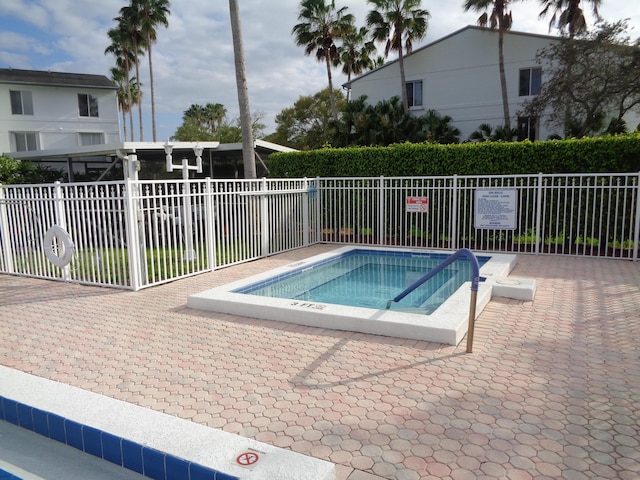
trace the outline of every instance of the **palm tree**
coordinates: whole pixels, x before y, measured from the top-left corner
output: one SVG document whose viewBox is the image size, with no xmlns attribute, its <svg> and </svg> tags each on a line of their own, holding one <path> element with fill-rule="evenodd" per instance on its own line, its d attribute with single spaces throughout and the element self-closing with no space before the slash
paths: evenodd
<svg viewBox="0 0 640 480">
<path fill-rule="evenodd" d="M 483 12 L 476 22 L 482 27 L 488 27 L 498 31 L 498 39 L 499 71 L 502 95 L 504 122 L 504 127 L 510 130 L 510 116 L 504 60 L 504 32 L 511 29 L 512 23 L 512 15 L 509 9 L 511 0 L 466 0 L 464 4 L 464 10 L 468 11 L 472 9 L 477 12 Z"/>
<path fill-rule="evenodd" d="M 170 3 L 169 0 L 132 0 L 132 6 L 137 12 L 137 17 L 139 21 L 139 26 L 140 32 L 144 41 L 144 47 L 148 53 L 148 57 L 149 71 L 152 126 L 152 135 L 154 143 L 157 139 L 156 130 L 155 98 L 152 53 L 152 46 L 155 42 L 157 38 L 157 27 L 161 25 L 168 28 L 168 20 Z"/>
<path fill-rule="evenodd" d="M 366 19 L 368 26 L 373 29 L 371 34 L 374 41 L 385 42 L 385 58 L 391 50 L 397 51 L 400 71 L 402 100 L 405 113 L 409 111 L 404 65 L 404 55 L 411 53 L 414 42 L 423 38 L 426 34 L 429 14 L 427 10 L 421 8 L 421 0 L 367 0 L 376 8 L 369 12 Z"/>
<path fill-rule="evenodd" d="M 460 130 L 452 125 L 452 117 L 440 114 L 436 110 L 430 109 L 421 117 L 419 119 L 426 137 L 425 141 L 432 143 L 448 144 L 459 143 Z"/>
<path fill-rule="evenodd" d="M 212 132 L 218 132 L 226 117 L 227 110 L 222 104 L 218 103 L 214 104 L 208 102 L 204 108 L 205 118 L 209 125 Z"/>
<path fill-rule="evenodd" d="M 128 101 L 130 94 L 127 86 L 131 80 L 127 81 L 128 72 L 125 71 L 117 67 L 111 67 L 110 71 L 111 75 L 111 79 L 117 87 L 117 93 L 116 91 L 118 107 L 122 116 L 122 120 L 124 141 L 128 141 L 127 134 L 127 129 L 126 114 L 130 112 Z"/>
<path fill-rule="evenodd" d="M 141 85 L 140 76 L 139 57 L 144 54 L 143 46 L 144 42 L 140 28 L 140 23 L 139 12 L 131 5 L 120 8 L 120 15 L 114 19 L 118 24 L 118 29 L 122 30 L 125 41 L 129 42 L 130 50 L 133 54 L 136 80 L 139 86 Z M 142 107 L 142 102 L 138 102 L 139 131 L 140 135 L 139 141 L 143 141 L 143 130 Z"/>
<path fill-rule="evenodd" d="M 553 11 L 549 26 L 550 31 L 555 26 L 562 32 L 566 26 L 571 39 L 577 34 L 586 31 L 587 25 L 583 10 L 580 5 L 582 0 L 540 0 L 543 7 L 540 17 L 546 16 L 551 10 Z M 597 18 L 599 18 L 598 8 L 601 4 L 603 0 L 586 0 L 586 3 L 591 3 L 593 15 Z"/>
<path fill-rule="evenodd" d="M 375 66 L 375 60 L 371 57 L 376 50 L 374 41 L 367 41 L 368 31 L 364 26 L 358 29 L 354 28 L 344 36 L 342 45 L 339 49 L 340 55 L 340 60 L 343 66 L 342 72 L 347 75 L 347 80 L 350 81 L 352 75 L 359 75 Z M 346 99 L 348 102 L 350 95 L 350 89 L 348 89 Z"/>
<path fill-rule="evenodd" d="M 243 47 L 241 25 L 237 0 L 229 0 L 230 15 L 236 75 L 236 81 L 239 105 L 242 140 L 244 176 L 245 179 L 256 179 L 255 152 L 254 141 L 251 116 L 249 102 L 249 96 L 245 66 L 244 52 Z"/>
<path fill-rule="evenodd" d="M 293 27 L 292 32 L 295 37 L 296 45 L 305 47 L 305 55 L 315 54 L 317 61 L 324 61 L 326 65 L 330 94 L 331 103 L 334 120 L 338 121 L 338 112 L 333 87 L 331 68 L 339 64 L 339 52 L 335 41 L 343 38 L 347 33 L 353 29 L 354 19 L 353 15 L 346 13 L 347 7 L 336 9 L 334 0 L 327 3 L 323 0 L 302 0 L 299 11 L 298 18 L 301 22 Z"/>
<path fill-rule="evenodd" d="M 105 54 L 112 53 L 116 58 L 116 69 L 122 71 L 126 87 L 125 91 L 127 99 L 126 100 L 129 110 L 129 115 L 131 130 L 131 140 L 133 140 L 133 120 L 131 114 L 130 109 L 134 103 L 132 99 L 132 94 L 131 81 L 129 77 L 129 73 L 135 60 L 134 61 L 133 53 L 130 47 L 130 43 L 129 38 L 124 30 L 120 28 L 112 28 L 107 33 L 111 43 L 105 50 Z M 126 133 L 125 140 L 126 142 Z"/>
</svg>

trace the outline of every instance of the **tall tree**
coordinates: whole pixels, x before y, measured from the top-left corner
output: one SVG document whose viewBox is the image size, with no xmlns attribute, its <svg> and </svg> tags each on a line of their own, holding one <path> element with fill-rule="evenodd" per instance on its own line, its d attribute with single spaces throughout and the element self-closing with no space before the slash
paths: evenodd
<svg viewBox="0 0 640 480">
<path fill-rule="evenodd" d="M 347 81 L 351 80 L 352 75 L 359 75 L 372 68 L 376 65 L 373 55 L 376 51 L 375 45 L 373 41 L 367 41 L 368 31 L 366 27 L 360 27 L 359 29 L 355 28 L 350 31 L 344 36 L 342 44 L 339 49 L 342 66 L 342 72 L 347 75 Z M 350 91 L 348 88 L 346 101 L 349 101 Z"/>
<path fill-rule="evenodd" d="M 482 27 L 487 27 L 498 31 L 498 41 L 499 71 L 502 97 L 504 121 L 504 129 L 510 129 L 511 124 L 507 86 L 504 61 L 504 32 L 511 29 L 512 23 L 512 16 L 510 8 L 511 0 L 465 0 L 464 7 L 465 11 L 473 10 L 482 13 L 476 22 Z"/>
<path fill-rule="evenodd" d="M 128 113 L 131 126 L 131 136 L 133 136 L 133 123 L 131 117 L 131 106 L 139 102 L 139 96 L 140 94 L 135 77 L 128 78 L 129 72 L 116 66 L 111 68 L 111 80 L 116 84 L 117 90 L 116 94 L 117 96 L 118 107 L 121 113 L 122 117 L 124 141 L 128 140 L 127 122 L 126 119 Z"/>
<path fill-rule="evenodd" d="M 144 47 L 147 52 L 149 70 L 151 110 L 152 124 L 152 136 L 154 143 L 157 139 L 156 126 L 155 100 L 154 77 L 153 73 L 152 46 L 157 40 L 157 27 L 160 26 L 168 27 L 168 20 L 170 4 L 169 0 L 132 0 L 132 7 L 137 10 L 137 17 L 139 21 L 140 32 L 144 41 Z"/>
<path fill-rule="evenodd" d="M 421 0 L 367 0 L 375 9 L 369 12 L 366 19 L 368 26 L 372 28 L 371 34 L 374 41 L 385 42 L 385 57 L 387 57 L 390 51 L 397 51 L 400 71 L 402 102 L 405 113 L 409 111 L 404 64 L 404 56 L 411 53 L 415 42 L 425 37 L 430 14 L 427 10 L 421 8 Z"/>
<path fill-rule="evenodd" d="M 569 38 L 572 39 L 577 35 L 584 34 L 587 32 L 587 23 L 581 5 L 581 0 L 539 0 L 543 7 L 540 17 L 543 17 L 551 13 L 551 19 L 549 25 L 549 30 L 555 27 L 562 33 L 568 30 Z M 571 104 L 566 102 L 565 107 L 566 108 L 564 121 L 565 131 L 565 136 L 572 135 L 571 129 L 573 115 L 571 111 Z M 594 16 L 599 19 L 598 7 L 601 3 L 601 0 L 585 0 L 585 3 L 591 3 Z M 567 77 L 571 77 L 572 64 L 570 62 L 565 65 Z"/>
<path fill-rule="evenodd" d="M 110 53 L 115 56 L 116 64 L 115 68 L 123 72 L 126 89 L 127 103 L 128 107 L 131 141 L 133 141 L 133 116 L 131 111 L 134 105 L 139 105 L 142 97 L 137 77 L 129 77 L 135 61 L 135 57 L 131 40 L 127 32 L 118 26 L 109 30 L 107 34 L 111 43 L 104 51 L 105 54 Z M 132 80 L 135 80 L 135 88 L 132 83 Z M 125 141 L 127 140 L 125 135 Z"/>
<path fill-rule="evenodd" d="M 252 179 L 256 178 L 256 172 L 254 142 L 250 109 L 248 88 L 245 65 L 241 26 L 238 4 L 238 0 L 229 0 L 231 27 L 233 40 L 234 58 L 239 106 L 242 137 L 244 177 L 246 179 Z"/>
<path fill-rule="evenodd" d="M 142 85 L 140 78 L 140 64 L 139 57 L 145 54 L 143 49 L 144 41 L 141 31 L 139 14 L 138 10 L 131 5 L 120 8 L 120 15 L 114 19 L 118 24 L 118 29 L 122 30 L 124 38 L 128 40 L 130 46 L 129 50 L 133 53 L 136 80 L 139 87 Z M 142 102 L 138 102 L 139 131 L 139 140 L 144 141 L 143 127 L 142 106 Z"/>
<path fill-rule="evenodd" d="M 206 105 L 192 104 L 187 110 L 183 112 L 183 123 L 177 129 L 172 138 L 178 141 L 218 141 L 222 143 L 233 143 L 242 142 L 242 136 L 240 123 L 239 119 L 228 119 L 226 116 L 227 110 L 222 104 L 216 103 L 207 103 Z M 254 133 L 254 137 L 263 133 L 265 126 L 262 122 L 262 116 L 259 112 L 251 121 L 251 128 Z"/>
<path fill-rule="evenodd" d="M 587 23 L 581 5 L 581 0 L 539 0 L 543 7 L 540 17 L 544 17 L 551 12 L 551 18 L 549 26 L 550 30 L 555 27 L 563 33 L 566 28 L 571 38 L 580 33 L 586 32 L 587 28 Z M 599 19 L 598 7 L 602 4 L 602 0 L 585 0 L 585 3 L 590 3 L 592 7 L 592 12 L 595 17 Z"/>
<path fill-rule="evenodd" d="M 312 96 L 302 96 L 290 107 L 284 109 L 275 116 L 276 131 L 266 139 L 267 140 L 301 150 L 305 150 L 321 148 L 328 143 L 332 143 L 333 125 L 333 119 L 330 100 L 329 89 L 326 88 Z M 342 93 L 338 89 L 335 93 L 338 106 L 341 110 L 346 102 Z"/>
<path fill-rule="evenodd" d="M 126 37 L 122 29 L 118 28 L 112 28 L 106 33 L 111 42 L 108 47 L 104 49 L 104 54 L 111 53 L 116 59 L 116 68 L 122 71 L 126 88 L 125 92 L 127 96 L 127 105 L 131 106 L 131 87 L 129 79 L 129 72 L 131 72 L 131 67 L 133 59 L 133 55 L 129 49 L 129 45 Z M 129 120 L 131 124 L 131 134 L 133 137 L 133 119 L 131 116 L 131 112 L 129 112 Z M 125 136 L 124 140 L 127 141 L 126 128 L 125 126 Z"/>
<path fill-rule="evenodd" d="M 293 27 L 292 33 L 298 46 L 304 46 L 306 55 L 315 54 L 317 61 L 324 61 L 326 65 L 331 103 L 334 120 L 338 121 L 338 111 L 334 93 L 332 77 L 332 66 L 337 66 L 340 61 L 339 52 L 336 41 L 341 39 L 354 28 L 354 19 L 353 15 L 346 13 L 348 6 L 336 10 L 335 0 L 331 0 L 328 4 L 325 0 L 302 0 L 297 18 L 302 22 Z"/>
<path fill-rule="evenodd" d="M 537 61 L 545 68 L 547 79 L 542 86 L 540 94 L 523 105 L 524 114 L 544 119 L 545 124 L 553 128 L 563 129 L 568 136 L 579 137 L 597 135 L 603 132 L 609 124 L 611 131 L 619 131 L 624 124 L 624 116 L 631 111 L 640 112 L 640 38 L 633 43 L 626 34 L 627 24 L 623 21 L 615 23 L 602 22 L 594 32 L 581 35 L 576 39 L 566 37 L 539 52 Z"/>
</svg>

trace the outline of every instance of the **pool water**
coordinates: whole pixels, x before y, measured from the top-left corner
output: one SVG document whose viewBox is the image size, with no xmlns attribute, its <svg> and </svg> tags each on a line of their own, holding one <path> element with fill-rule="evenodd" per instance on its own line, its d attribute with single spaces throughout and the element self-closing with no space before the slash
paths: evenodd
<svg viewBox="0 0 640 480">
<path fill-rule="evenodd" d="M 234 290 L 238 293 L 262 296 L 376 309 L 385 309 L 388 302 L 446 259 L 448 255 L 444 254 L 405 252 L 389 252 L 369 250 L 354 250 L 329 260 L 294 270 L 286 274 Z M 399 302 L 393 304 L 392 310 L 408 310 L 417 313 L 431 314 L 462 285 L 471 278 L 471 266 L 467 259 L 459 259 L 450 265 L 412 292 Z M 481 266 L 489 257 L 477 258 Z"/>
</svg>

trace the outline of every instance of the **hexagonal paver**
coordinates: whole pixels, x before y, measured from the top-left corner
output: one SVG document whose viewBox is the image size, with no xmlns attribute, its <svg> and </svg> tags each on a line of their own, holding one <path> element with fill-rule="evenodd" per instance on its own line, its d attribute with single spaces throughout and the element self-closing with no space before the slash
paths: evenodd
<svg viewBox="0 0 640 480">
<path fill-rule="evenodd" d="M 340 480 L 406 480 L 449 478 L 453 480 L 561 478 L 576 480 L 585 478 L 640 479 L 639 439 L 640 364 L 636 344 L 640 335 L 640 268 L 633 262 L 585 258 L 521 255 L 512 276 L 536 278 L 537 292 L 533 303 L 495 297 L 478 317 L 473 354 L 465 354 L 465 340 L 458 346 L 336 331 L 185 309 L 187 295 L 336 248 L 330 245 L 319 245 L 208 273 L 135 293 L 0 275 L 0 364 L 66 383 L 340 464 Z"/>
</svg>

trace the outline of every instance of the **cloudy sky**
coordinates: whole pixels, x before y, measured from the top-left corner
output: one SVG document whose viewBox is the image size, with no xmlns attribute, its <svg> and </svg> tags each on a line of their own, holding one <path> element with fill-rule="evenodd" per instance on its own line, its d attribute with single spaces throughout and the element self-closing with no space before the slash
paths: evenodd
<svg viewBox="0 0 640 480">
<path fill-rule="evenodd" d="M 158 41 L 153 48 L 158 134 L 158 140 L 168 139 L 181 123 L 183 112 L 192 104 L 220 103 L 227 107 L 229 118 L 238 118 L 234 63 L 228 4 L 226 0 L 171 0 L 170 28 L 158 32 Z M 109 43 L 106 32 L 115 25 L 113 19 L 127 0 L 0 0 L 0 68 L 34 69 L 109 75 L 109 69 L 114 63 L 113 57 L 103 55 Z M 275 129 L 274 118 L 281 110 L 292 105 L 300 96 L 313 94 L 327 86 L 326 68 L 312 57 L 305 57 L 303 47 L 297 47 L 291 34 L 292 27 L 297 23 L 299 0 L 239 0 L 252 113 L 262 113 L 267 134 Z M 431 14 L 427 36 L 416 48 L 476 22 L 478 13 L 464 13 L 461 0 L 423 0 L 422 4 Z M 538 0 L 513 3 L 514 30 L 548 34 L 548 19 L 537 19 L 540 8 Z M 600 15 L 607 20 L 630 19 L 632 38 L 640 37 L 640 11 L 635 0 L 603 0 Z M 366 0 L 336 0 L 337 7 L 348 6 L 348 11 L 356 17 L 356 23 L 362 26 L 370 7 Z M 145 121 L 145 140 L 151 140 L 150 118 L 147 113 Z M 342 84 L 347 79 L 335 70 L 334 85 Z M 148 85 L 147 69 L 143 68 L 142 85 Z M 589 14 L 589 25 L 593 24 L 594 18 Z"/>
</svg>

